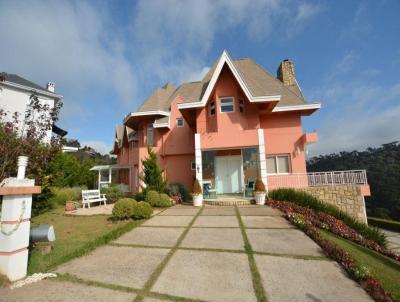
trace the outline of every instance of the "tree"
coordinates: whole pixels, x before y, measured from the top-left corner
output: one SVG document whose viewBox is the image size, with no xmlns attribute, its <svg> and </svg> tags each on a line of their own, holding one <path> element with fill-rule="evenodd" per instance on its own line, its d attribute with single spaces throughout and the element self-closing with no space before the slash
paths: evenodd
<svg viewBox="0 0 400 302">
<path fill-rule="evenodd" d="M 142 179 L 146 186 L 145 191 L 154 190 L 159 192 L 163 192 L 165 187 L 165 183 L 162 176 L 162 171 L 157 163 L 157 156 L 150 146 L 148 146 L 148 151 L 149 157 L 142 161 L 143 169 L 144 174 Z"/>
<path fill-rule="evenodd" d="M 51 193 L 49 187 L 51 184 L 51 178 L 49 177 L 48 164 L 61 148 L 61 144 L 59 138 L 53 138 L 49 144 L 43 142 L 44 138 L 51 129 L 54 122 L 58 120 L 58 115 L 62 105 L 61 101 L 56 102 L 55 106 L 51 109 L 47 104 L 43 104 L 38 98 L 34 92 L 30 97 L 30 102 L 22 119 L 18 113 L 11 113 L 11 117 L 5 111 L 0 109 L 0 181 L 5 178 L 16 176 L 17 157 L 23 155 L 30 157 L 26 173 L 28 178 L 35 179 L 36 183 L 42 186 L 42 195 L 34 196 L 33 209 L 34 214 L 43 211 L 49 207 L 47 203 Z"/>
</svg>

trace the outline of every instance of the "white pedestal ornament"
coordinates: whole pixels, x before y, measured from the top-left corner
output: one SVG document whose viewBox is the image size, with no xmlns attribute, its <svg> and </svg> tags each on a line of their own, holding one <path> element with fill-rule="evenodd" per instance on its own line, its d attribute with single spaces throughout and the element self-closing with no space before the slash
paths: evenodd
<svg viewBox="0 0 400 302">
<path fill-rule="evenodd" d="M 18 159 L 18 173 L 17 178 L 7 178 L 0 183 L 0 195 L 2 195 L 2 205 L 0 231 L 0 273 L 6 275 L 10 281 L 15 281 L 23 278 L 27 275 L 28 252 L 30 229 L 30 224 L 32 200 L 32 194 L 40 193 L 40 187 L 34 186 L 34 180 L 29 179 L 25 179 L 25 170 L 28 161 L 27 157 L 21 156 Z"/>
</svg>

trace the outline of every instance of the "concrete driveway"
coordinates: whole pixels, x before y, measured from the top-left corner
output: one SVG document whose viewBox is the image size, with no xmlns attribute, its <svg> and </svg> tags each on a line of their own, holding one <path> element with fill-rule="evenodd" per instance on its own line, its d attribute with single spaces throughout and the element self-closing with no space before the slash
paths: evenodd
<svg viewBox="0 0 400 302">
<path fill-rule="evenodd" d="M 303 301 L 371 301 L 370 297 L 355 283 L 349 279 L 337 264 L 325 258 L 317 245 L 300 231 L 288 224 L 279 211 L 263 206 L 223 207 L 206 207 L 201 209 L 188 206 L 176 206 L 160 213 L 112 243 L 97 249 L 88 255 L 67 263 L 56 270 L 60 277 L 51 280 L 47 280 L 11 291 L 5 290 L 0 291 L 0 300 L 9 301 L 221 301 Z"/>
</svg>

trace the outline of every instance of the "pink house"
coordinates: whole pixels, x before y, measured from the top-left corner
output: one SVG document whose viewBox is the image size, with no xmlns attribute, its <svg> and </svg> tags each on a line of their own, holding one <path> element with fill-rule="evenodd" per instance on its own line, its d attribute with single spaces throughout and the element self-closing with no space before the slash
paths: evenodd
<svg viewBox="0 0 400 302">
<path fill-rule="evenodd" d="M 302 117 L 311 115 L 322 106 L 318 103 L 309 103 L 304 97 L 295 78 L 294 63 L 288 60 L 281 61 L 275 77 L 250 58 L 233 60 L 225 50 L 201 81 L 184 83 L 177 88 L 168 83 L 154 91 L 137 111 L 126 114 L 122 126 L 117 127 L 113 152 L 118 156 L 118 164 L 109 168 L 110 175 L 103 177 L 99 172 L 99 183 L 111 181 L 111 174 L 115 175 L 120 183 L 125 184 L 125 190 L 133 193 L 139 191 L 141 187 L 142 160 L 147 156 L 147 146 L 150 145 L 156 153 L 167 182 L 180 182 L 190 189 L 196 177 L 205 189 L 205 198 L 232 193 L 241 194 L 245 197 L 252 197 L 252 189 L 257 178 L 261 178 L 269 190 L 278 187 L 307 187 L 314 181 L 320 181 L 317 174 L 312 179 L 306 170 L 305 152 L 308 144 L 316 142 L 318 138 L 316 133 L 304 133 L 302 127 Z"/>
</svg>

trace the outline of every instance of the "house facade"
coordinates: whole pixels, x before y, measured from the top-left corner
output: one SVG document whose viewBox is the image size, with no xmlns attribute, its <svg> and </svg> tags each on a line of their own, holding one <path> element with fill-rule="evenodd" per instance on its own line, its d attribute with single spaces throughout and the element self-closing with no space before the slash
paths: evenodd
<svg viewBox="0 0 400 302">
<path fill-rule="evenodd" d="M 312 114 L 320 108 L 320 104 L 307 102 L 296 81 L 293 62 L 285 60 L 279 66 L 275 77 L 251 59 L 232 60 L 225 50 L 201 81 L 184 83 L 178 87 L 168 84 L 155 90 L 139 109 L 125 116 L 123 125 L 116 128 L 113 153 L 118 157 L 117 169 L 113 173 L 118 174 L 119 181 L 126 185 L 127 191 L 136 192 L 141 189 L 142 161 L 147 155 L 147 146 L 151 146 L 156 153 L 166 182 L 179 182 L 191 189 L 195 177 L 210 191 L 217 194 L 237 193 L 246 196 L 250 195 L 256 179 L 261 178 L 268 189 L 279 187 L 283 175 L 288 185 L 294 187 L 303 185 L 300 175 L 306 175 L 306 165 L 305 154 L 306 146 L 317 141 L 317 133 L 304 133 L 302 126 L 302 117 Z"/>
<path fill-rule="evenodd" d="M 55 84 L 51 82 L 48 83 L 46 88 L 39 85 L 17 75 L 3 72 L 0 72 L 0 109 L 7 114 L 5 117 L 7 121 L 11 121 L 14 113 L 18 113 L 18 127 L 23 135 L 24 129 L 24 125 L 26 121 L 26 113 L 29 108 L 32 94 L 35 94 L 41 104 L 47 106 L 51 109 L 54 108 L 56 102 L 62 101 L 63 96 L 55 93 Z M 68 133 L 55 125 L 53 125 L 52 129 L 46 131 L 46 135 L 42 138 L 44 143 L 50 143 L 53 134 L 54 135 L 64 136 Z M 30 118 L 34 119 L 39 117 L 41 113 L 37 112 L 37 114 L 33 114 Z"/>
</svg>

